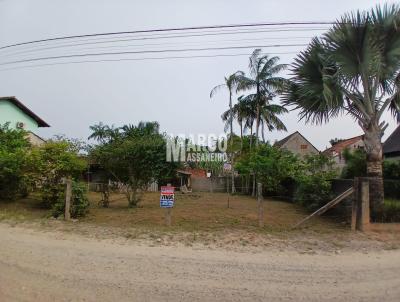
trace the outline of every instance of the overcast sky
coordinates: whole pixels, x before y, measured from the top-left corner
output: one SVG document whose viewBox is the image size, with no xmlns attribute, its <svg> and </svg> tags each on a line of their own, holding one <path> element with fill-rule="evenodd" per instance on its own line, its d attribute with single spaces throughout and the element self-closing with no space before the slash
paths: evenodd
<svg viewBox="0 0 400 302">
<path fill-rule="evenodd" d="M 39 133 L 45 137 L 63 133 L 67 136 L 86 139 L 89 134 L 89 126 L 101 121 L 108 124 L 122 125 L 129 123 L 135 124 L 141 120 L 159 121 L 164 132 L 176 134 L 221 133 L 224 127 L 219 116 L 228 106 L 228 94 L 220 93 L 211 101 L 208 94 L 214 86 L 223 82 L 224 76 L 239 70 L 247 71 L 248 56 L 181 59 L 100 62 L 92 63 L 55 65 L 30 68 L 0 70 L 0 96 L 15 96 L 51 125 L 50 129 L 41 129 Z M 191 1 L 170 1 L 74 0 L 0 0 L 0 46 L 21 42 L 70 35 L 161 28 L 281 21 L 331 21 L 354 9 L 367 9 L 383 1 L 362 0 L 310 1 L 269 0 L 251 1 L 213 0 Z M 195 48 L 245 45 L 302 44 L 309 42 L 311 37 L 324 31 L 308 31 L 286 32 L 279 32 L 244 35 L 216 36 L 203 38 L 162 40 L 163 45 L 156 45 L 160 40 L 151 41 L 154 46 L 129 46 L 127 41 L 122 47 L 107 48 L 108 51 L 147 49 Z M 288 128 L 288 133 L 274 132 L 265 135 L 269 140 L 274 141 L 298 130 L 321 150 L 328 146 L 331 138 L 345 138 L 361 134 L 361 129 L 350 119 L 345 117 L 332 120 L 328 125 L 320 126 L 306 125 L 298 120 L 296 111 L 282 117 Z M 295 55 L 303 46 L 289 46 L 277 48 L 263 48 L 265 53 L 280 53 L 281 63 L 291 63 Z M 252 49 L 180 53 L 177 55 L 251 54 Z M 15 59 L 28 58 L 46 55 L 72 53 L 61 49 L 36 54 L 22 53 L 9 57 Z M 385 118 L 390 124 L 386 136 L 395 128 L 395 122 L 387 114 Z M 123 59 L 149 57 L 141 55 L 124 55 Z M 7 61 L 4 52 L 0 52 L 0 61 Z M 90 47 L 85 52 L 96 52 L 101 51 Z M 30 48 L 22 47 L 11 51 L 23 51 Z M 25 67 L 31 64 L 19 64 L 18 67 Z M 106 57 L 114 60 L 121 57 Z"/>
</svg>

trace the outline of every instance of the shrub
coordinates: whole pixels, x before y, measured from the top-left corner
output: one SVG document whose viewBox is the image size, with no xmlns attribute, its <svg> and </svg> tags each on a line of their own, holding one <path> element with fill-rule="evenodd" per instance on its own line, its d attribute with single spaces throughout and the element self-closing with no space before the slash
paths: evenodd
<svg viewBox="0 0 400 302">
<path fill-rule="evenodd" d="M 377 213 L 372 213 L 372 221 L 379 222 L 393 223 L 394 222 L 400 222 L 400 200 L 390 199 L 385 199 L 383 208 L 382 208 L 381 212 Z"/>
<path fill-rule="evenodd" d="M 14 200 L 24 186 L 25 178 L 24 172 L 27 154 L 29 147 L 29 143 L 25 137 L 26 133 L 22 130 L 9 129 L 9 124 L 0 125 L 0 200 Z"/>
<path fill-rule="evenodd" d="M 336 172 L 332 168 L 333 163 L 329 158 L 322 154 L 316 154 L 318 155 L 306 156 L 304 162 L 303 173 L 299 173 L 296 178 L 297 188 L 295 195 L 295 201 L 306 207 L 308 210 L 316 210 L 328 202 L 333 198 L 333 194 L 330 181 L 336 176 Z"/>
<path fill-rule="evenodd" d="M 77 179 L 86 168 L 86 162 L 79 156 L 74 148 L 72 148 L 70 143 L 66 141 L 50 141 L 40 147 L 33 149 L 30 156 L 31 162 L 31 168 L 39 184 L 43 205 L 43 206 L 52 209 L 55 203 L 57 203 L 64 191 L 64 187 L 61 182 L 63 178 L 70 177 Z"/>
<path fill-rule="evenodd" d="M 384 178 L 386 179 L 395 180 L 395 179 L 400 181 L 400 161 L 396 161 L 386 160 L 385 162 L 384 160 L 383 170 Z"/>
<path fill-rule="evenodd" d="M 86 187 L 82 184 L 77 182 L 73 182 L 72 185 L 71 213 L 71 217 L 74 218 L 82 217 L 86 215 L 88 211 L 89 206 L 89 202 L 86 193 Z M 65 209 L 65 186 L 61 185 L 57 193 L 58 197 L 57 202 L 53 204 L 52 209 L 52 213 L 53 217 L 58 217 L 64 215 Z"/>
<path fill-rule="evenodd" d="M 400 180 L 384 180 L 384 185 L 385 197 L 389 198 L 400 199 Z"/>
<path fill-rule="evenodd" d="M 346 164 L 342 172 L 341 178 L 348 179 L 352 179 L 356 177 L 362 177 L 367 176 L 367 162 L 366 153 L 365 151 L 361 149 L 357 149 L 352 151 L 348 149 L 344 149 L 343 156 L 345 160 Z"/>
<path fill-rule="evenodd" d="M 257 174 L 257 182 L 261 182 L 263 185 L 263 191 L 268 194 L 273 194 L 280 191 L 285 191 L 282 186 L 282 182 L 291 178 L 301 169 L 301 164 L 299 158 L 292 153 L 286 150 L 281 150 L 267 144 L 261 144 L 250 153 L 243 155 L 237 162 L 235 168 L 242 174 L 249 175 L 253 173 Z"/>
<path fill-rule="evenodd" d="M 295 201 L 310 210 L 315 210 L 321 207 L 328 202 L 333 198 L 333 193 L 331 189 L 331 184 L 328 180 L 323 178 L 318 175 L 313 175 L 309 176 L 301 177 L 300 181 L 298 178 L 298 185 L 297 190 L 295 196 Z"/>
</svg>

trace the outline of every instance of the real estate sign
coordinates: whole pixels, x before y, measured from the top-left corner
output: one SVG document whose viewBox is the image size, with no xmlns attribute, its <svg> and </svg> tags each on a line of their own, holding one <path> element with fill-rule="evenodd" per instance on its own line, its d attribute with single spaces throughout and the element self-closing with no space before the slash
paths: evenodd
<svg viewBox="0 0 400 302">
<path fill-rule="evenodd" d="M 170 186 L 162 186 L 161 188 L 160 207 L 163 208 L 172 208 L 174 205 L 174 187 Z"/>
</svg>

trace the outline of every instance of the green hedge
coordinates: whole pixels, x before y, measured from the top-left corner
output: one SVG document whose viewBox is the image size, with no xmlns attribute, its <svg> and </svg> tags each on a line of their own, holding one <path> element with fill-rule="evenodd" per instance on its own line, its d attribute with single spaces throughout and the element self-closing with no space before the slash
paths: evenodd
<svg viewBox="0 0 400 302">
<path fill-rule="evenodd" d="M 384 185 L 385 197 L 388 198 L 396 199 L 400 199 L 400 180 L 384 180 Z"/>
</svg>

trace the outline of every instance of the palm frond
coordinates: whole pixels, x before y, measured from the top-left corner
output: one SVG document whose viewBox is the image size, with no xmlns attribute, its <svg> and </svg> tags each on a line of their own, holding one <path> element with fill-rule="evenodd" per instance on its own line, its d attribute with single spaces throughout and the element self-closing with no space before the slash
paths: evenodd
<svg viewBox="0 0 400 302">
<path fill-rule="evenodd" d="M 300 119 L 304 119 L 307 122 L 315 123 L 319 124 L 327 121 L 331 118 L 336 116 L 343 111 L 344 102 L 342 88 L 338 79 L 335 66 L 329 59 L 322 44 L 319 39 L 315 38 L 306 51 L 301 52 L 295 60 L 292 71 L 294 75 L 291 81 L 287 86 L 287 90 L 283 98 L 283 105 L 293 106 L 295 110 L 300 110 Z"/>
<path fill-rule="evenodd" d="M 210 94 L 210 98 L 211 98 L 218 92 L 222 89 L 226 88 L 228 86 L 225 84 L 221 84 L 216 86 L 211 90 Z"/>
</svg>

